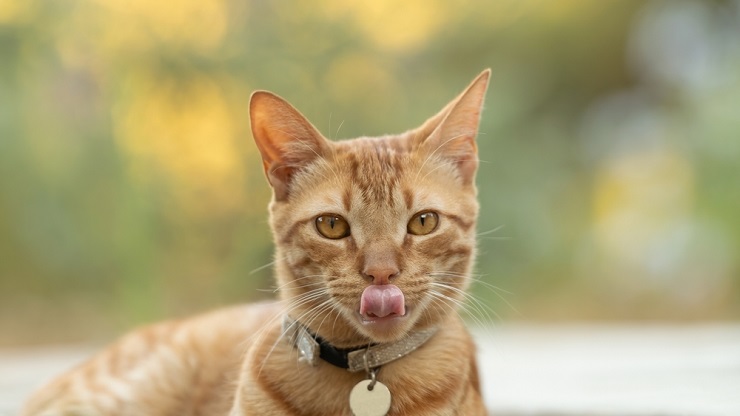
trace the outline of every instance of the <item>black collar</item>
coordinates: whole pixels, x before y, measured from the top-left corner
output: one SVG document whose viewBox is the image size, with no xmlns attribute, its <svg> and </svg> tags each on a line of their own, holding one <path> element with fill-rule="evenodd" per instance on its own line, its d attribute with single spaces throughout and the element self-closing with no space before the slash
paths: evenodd
<svg viewBox="0 0 740 416">
<path fill-rule="evenodd" d="M 436 333 L 437 328 L 429 328 L 410 333 L 404 338 L 396 342 L 381 344 L 375 343 L 353 348 L 337 348 L 319 336 L 312 333 L 302 324 L 286 315 L 283 322 L 283 333 L 290 344 L 297 348 L 301 355 L 298 361 L 305 361 L 312 365 L 317 365 L 319 358 L 339 368 L 346 369 L 351 372 L 366 371 L 376 368 L 405 356 L 421 346 Z"/>
<path fill-rule="evenodd" d="M 314 339 L 319 344 L 319 358 L 337 367 L 344 369 L 349 369 L 349 364 L 348 355 L 353 352 L 362 350 L 366 350 L 370 347 L 379 344 L 370 344 L 358 347 L 348 348 L 337 348 L 330 343 L 319 336 L 308 331 Z"/>
</svg>

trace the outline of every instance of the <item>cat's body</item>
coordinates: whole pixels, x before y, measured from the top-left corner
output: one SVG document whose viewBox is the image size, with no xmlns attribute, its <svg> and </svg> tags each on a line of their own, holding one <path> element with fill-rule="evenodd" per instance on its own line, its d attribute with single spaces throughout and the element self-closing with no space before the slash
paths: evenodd
<svg viewBox="0 0 740 416">
<path fill-rule="evenodd" d="M 183 321 L 160 324 L 132 333 L 83 365 L 50 384 L 33 397 L 26 408 L 25 415 L 351 415 L 349 396 L 353 386 L 370 375 L 365 371 L 351 372 L 320 359 L 313 365 L 300 360 L 297 347 L 286 341 L 282 318 L 286 315 L 336 348 L 344 349 L 407 342 L 409 335 L 428 330 L 437 331 L 417 349 L 379 367 L 376 378 L 389 388 L 392 397 L 389 415 L 484 415 L 475 360 L 475 345 L 455 311 L 469 284 L 475 249 L 475 227 L 478 210 L 474 180 L 477 164 L 475 137 L 489 74 L 487 70 L 462 94 L 419 128 L 397 135 L 330 143 L 288 103 L 267 92 L 254 93 L 250 106 L 252 128 L 274 196 L 270 206 L 271 222 L 276 245 L 276 274 L 282 302 L 228 309 Z"/>
<path fill-rule="evenodd" d="M 245 351 L 254 340 L 253 334 L 257 333 L 269 317 L 278 313 L 278 304 L 255 304 L 220 310 L 185 320 L 163 322 L 142 328 L 125 336 L 88 361 L 55 380 L 34 395 L 24 411 L 23 415 L 74 416 L 117 415 L 227 415 L 232 405 L 236 383 Z"/>
</svg>

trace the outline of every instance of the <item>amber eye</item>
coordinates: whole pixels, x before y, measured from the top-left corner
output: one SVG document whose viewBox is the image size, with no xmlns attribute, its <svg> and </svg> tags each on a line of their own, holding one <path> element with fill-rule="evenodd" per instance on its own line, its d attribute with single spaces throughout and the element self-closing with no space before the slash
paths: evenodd
<svg viewBox="0 0 740 416">
<path fill-rule="evenodd" d="M 416 235 L 425 235 L 430 233 L 435 230 L 438 224 L 439 220 L 438 214 L 434 212 L 422 212 L 414 215 L 409 222 L 407 228 L 408 233 Z"/>
<path fill-rule="evenodd" d="M 323 236 L 330 239 L 340 239 L 350 235 L 350 228 L 348 223 L 345 219 L 338 215 L 332 214 L 325 214 L 316 218 L 316 227 L 318 232 Z"/>
</svg>

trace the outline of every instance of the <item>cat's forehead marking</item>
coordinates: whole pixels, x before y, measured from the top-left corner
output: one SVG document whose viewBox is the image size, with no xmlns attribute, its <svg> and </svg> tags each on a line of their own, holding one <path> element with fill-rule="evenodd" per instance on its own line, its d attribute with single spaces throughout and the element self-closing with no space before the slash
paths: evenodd
<svg viewBox="0 0 740 416">
<path fill-rule="evenodd" d="M 414 193 L 409 187 L 405 187 L 402 192 L 403 192 L 404 201 L 406 206 L 406 210 L 411 210 L 414 205 L 414 199 L 415 201 Z"/>
<path fill-rule="evenodd" d="M 402 141 L 394 137 L 382 137 L 380 138 L 362 138 L 339 143 L 336 154 L 338 162 L 344 170 L 349 180 L 344 199 L 346 205 L 350 205 L 353 196 L 357 193 L 362 197 L 364 203 L 375 205 L 389 205 L 394 206 L 403 202 L 403 196 L 399 194 L 399 183 L 411 156 L 407 151 L 397 147 L 394 143 Z"/>
</svg>

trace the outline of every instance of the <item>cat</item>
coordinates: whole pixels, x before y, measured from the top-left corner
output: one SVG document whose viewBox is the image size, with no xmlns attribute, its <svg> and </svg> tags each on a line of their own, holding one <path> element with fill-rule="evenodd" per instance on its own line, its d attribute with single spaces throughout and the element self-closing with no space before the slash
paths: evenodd
<svg viewBox="0 0 740 416">
<path fill-rule="evenodd" d="M 476 247 L 475 232 L 479 207 L 475 179 L 478 164 L 476 136 L 490 73 L 487 69 L 438 113 L 417 128 L 400 134 L 332 142 L 324 138 L 306 118 L 282 98 L 264 90 L 253 93 L 250 103 L 251 128 L 273 196 L 268 208 L 276 249 L 275 273 L 281 301 L 233 307 L 183 320 L 155 324 L 130 333 L 94 357 L 38 390 L 27 402 L 23 416 L 90 415 L 350 415 L 355 414 L 422 415 L 485 415 L 473 340 L 456 311 L 470 283 Z"/>
</svg>

